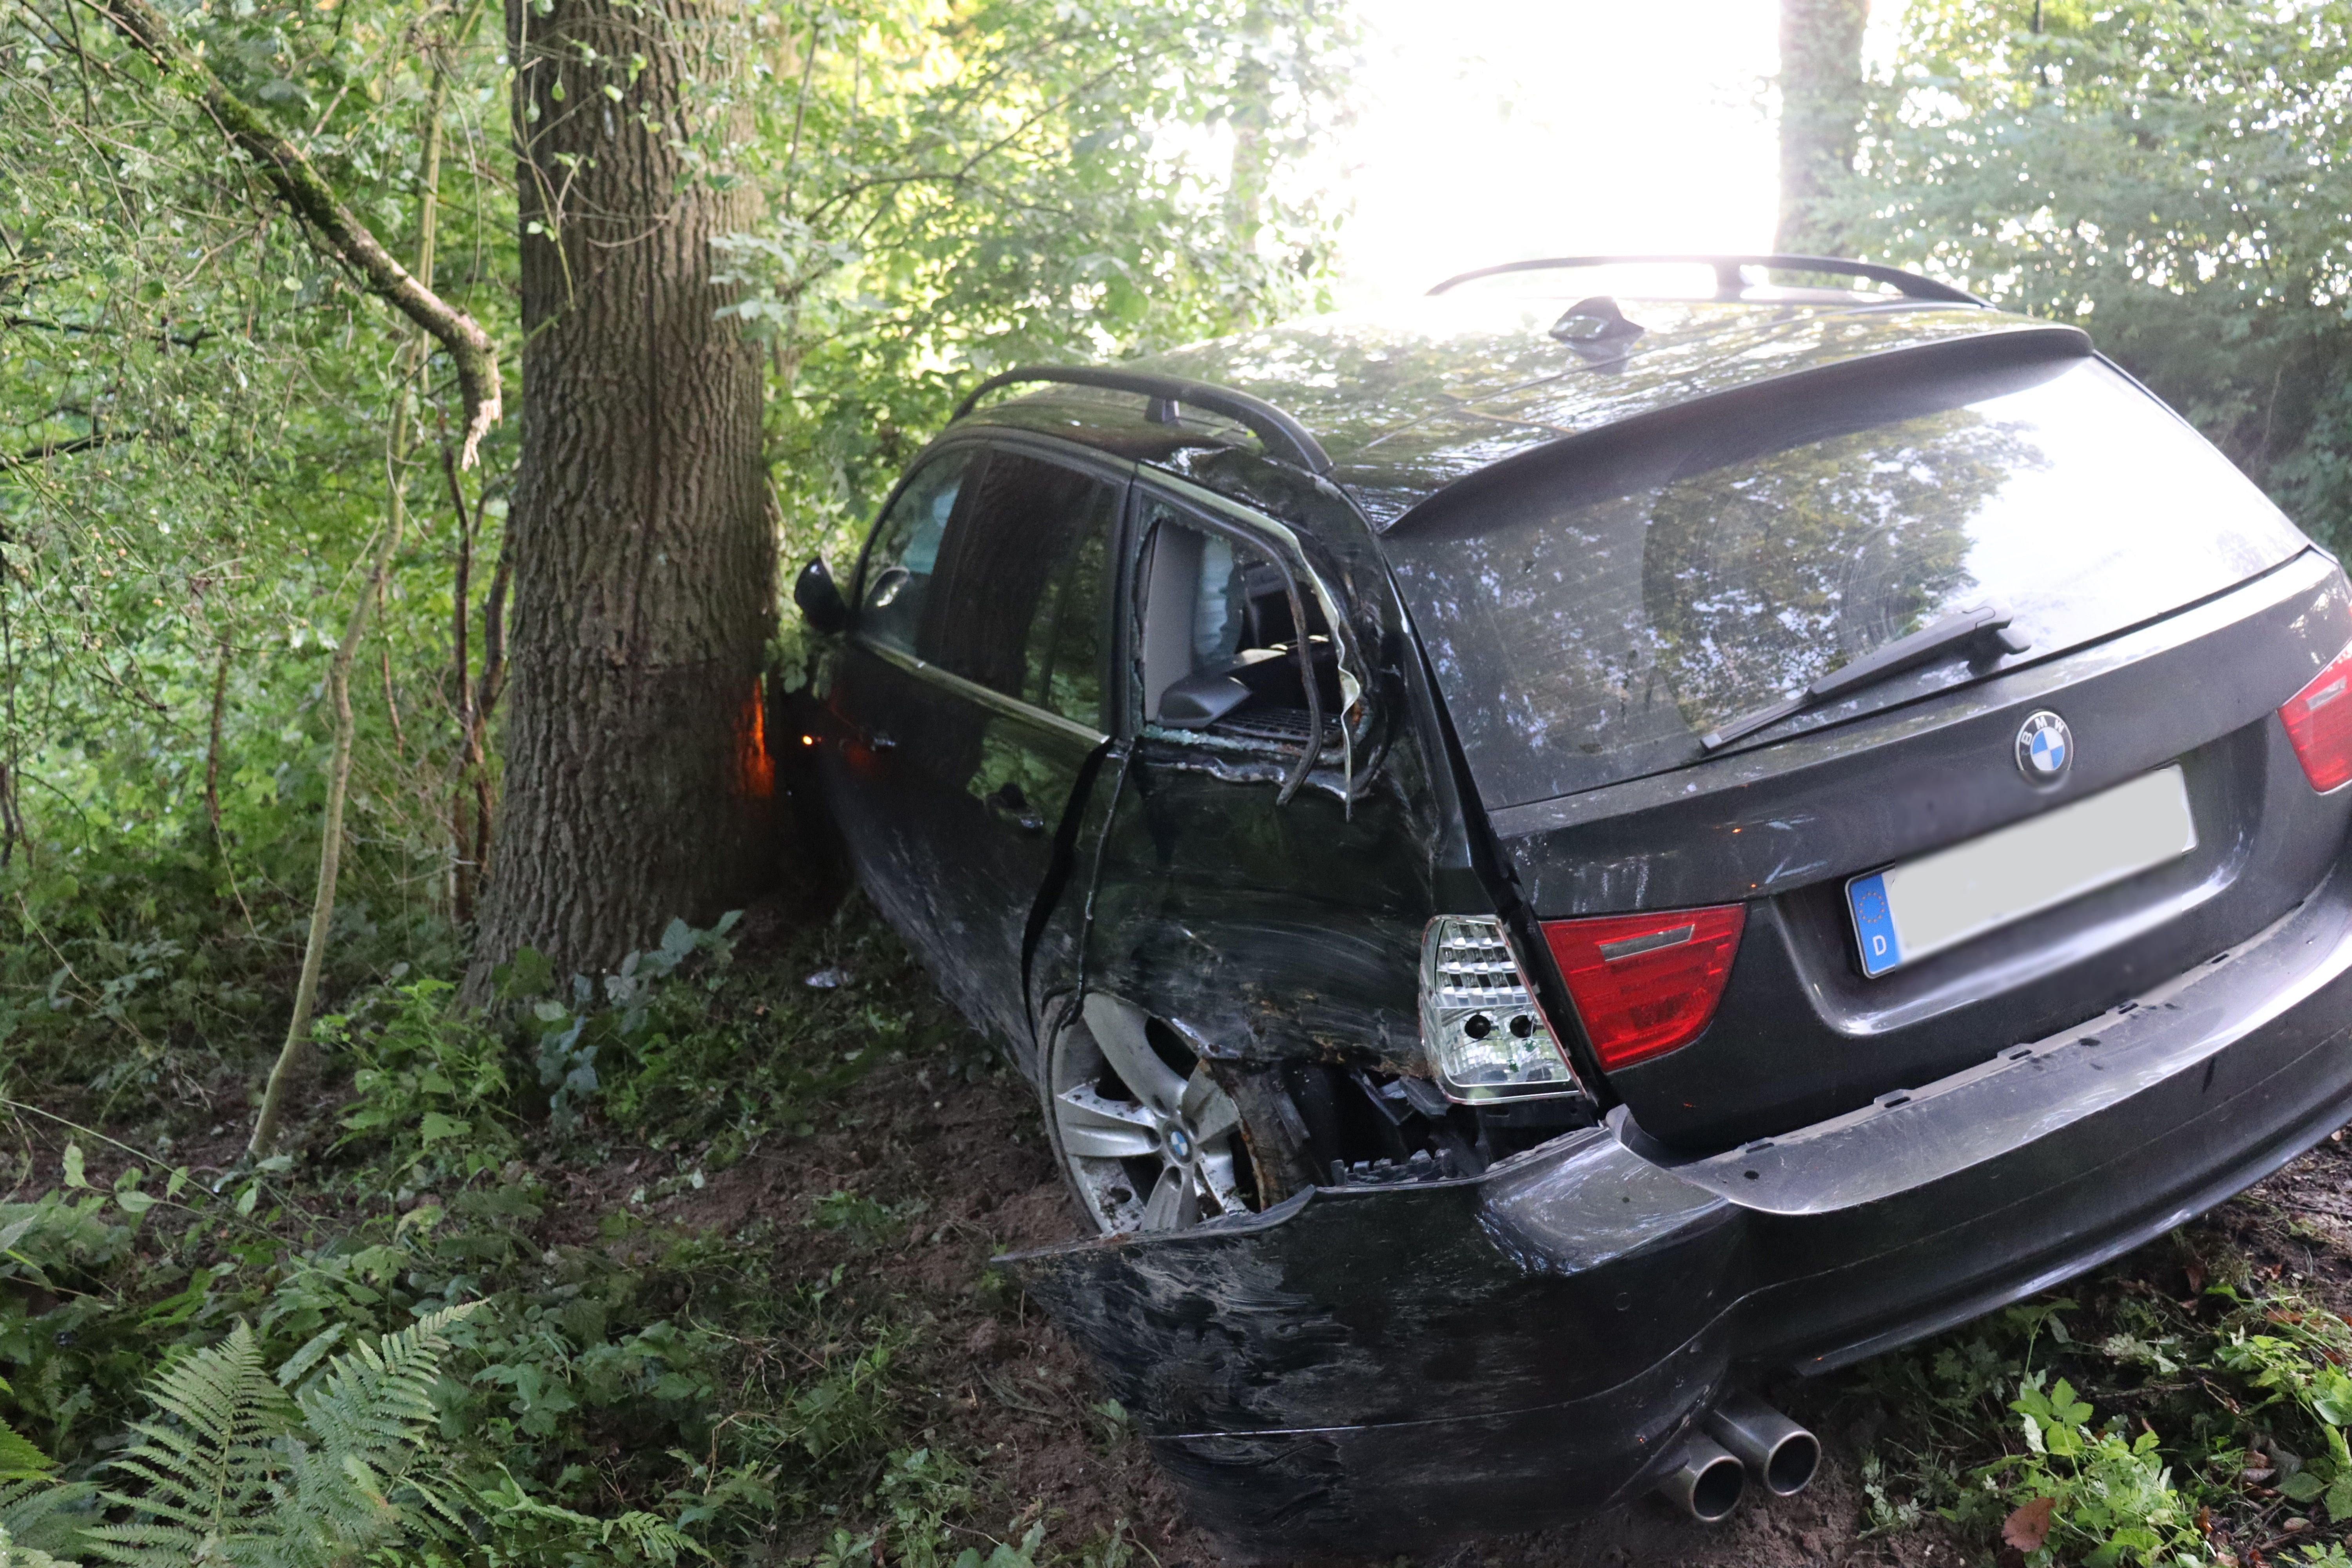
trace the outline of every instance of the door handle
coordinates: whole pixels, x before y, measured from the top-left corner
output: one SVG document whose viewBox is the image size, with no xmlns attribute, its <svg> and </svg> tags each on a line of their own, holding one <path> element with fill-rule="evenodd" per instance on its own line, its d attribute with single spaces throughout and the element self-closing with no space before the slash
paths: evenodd
<svg viewBox="0 0 2352 1568">
<path fill-rule="evenodd" d="M 983 799 L 993 814 L 1027 836 L 1042 833 L 1045 826 L 1044 818 L 1031 807 L 1018 784 L 1009 780 Z"/>
</svg>

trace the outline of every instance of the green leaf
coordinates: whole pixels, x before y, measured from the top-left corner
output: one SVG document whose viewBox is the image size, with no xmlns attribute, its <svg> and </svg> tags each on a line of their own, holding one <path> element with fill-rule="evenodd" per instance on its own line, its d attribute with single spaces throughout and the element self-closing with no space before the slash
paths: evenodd
<svg viewBox="0 0 2352 1568">
<path fill-rule="evenodd" d="M 2322 1365 L 2315 1377 L 2310 1404 L 2314 1413 L 2331 1427 L 2339 1428 L 2352 1425 L 2352 1378 L 2335 1365 Z"/>
<path fill-rule="evenodd" d="M 154 1206 L 159 1200 L 152 1195 L 134 1190 L 119 1191 L 115 1195 L 115 1202 L 125 1214 L 134 1217 L 142 1215 Z"/>
<path fill-rule="evenodd" d="M 91 1186 L 85 1174 L 83 1153 L 77 1142 L 68 1142 L 63 1154 L 63 1180 L 67 1188 L 88 1189 Z"/>
<path fill-rule="evenodd" d="M 259 1186 L 257 1183 L 248 1183 L 239 1194 L 235 1205 L 236 1211 L 239 1215 L 248 1217 L 254 1213 L 259 1195 Z"/>
<path fill-rule="evenodd" d="M 429 1144 L 446 1138 L 461 1137 L 471 1131 L 471 1124 L 467 1121 L 453 1118 L 438 1111 L 426 1111 L 422 1118 L 420 1125 L 420 1137 L 424 1142 Z"/>
<path fill-rule="evenodd" d="M 321 1331 L 298 1349 L 278 1371 L 275 1377 L 281 1387 L 291 1387 L 329 1352 L 346 1332 L 348 1324 L 335 1323 Z"/>
<path fill-rule="evenodd" d="M 2305 1468 L 2297 1471 L 2279 1483 L 2278 1490 L 2292 1500 L 2301 1503 L 2307 1503 L 2320 1497 L 2326 1488 L 2322 1480 L 2311 1469 Z"/>
</svg>

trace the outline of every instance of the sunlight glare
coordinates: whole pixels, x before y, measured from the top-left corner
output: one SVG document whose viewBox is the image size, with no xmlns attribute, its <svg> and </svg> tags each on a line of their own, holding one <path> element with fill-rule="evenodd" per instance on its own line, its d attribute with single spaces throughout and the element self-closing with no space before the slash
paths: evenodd
<svg viewBox="0 0 2352 1568">
<path fill-rule="evenodd" d="M 1769 0 L 1669 0 L 1632 5 L 1499 0 L 1356 0 L 1367 26 L 1356 122 L 1339 137 L 1330 189 L 1353 209 L 1341 232 L 1342 301 L 1355 306 L 1416 293 L 1459 270 L 1528 257 L 1591 253 L 1763 251 L 1770 245 L 1777 195 L 1777 143 L 1767 97 L 1777 63 L 1778 6 Z"/>
</svg>

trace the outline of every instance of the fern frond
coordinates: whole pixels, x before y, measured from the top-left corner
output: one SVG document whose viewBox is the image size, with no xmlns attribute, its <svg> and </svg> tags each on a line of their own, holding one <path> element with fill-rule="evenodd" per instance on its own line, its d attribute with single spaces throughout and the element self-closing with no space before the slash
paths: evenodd
<svg viewBox="0 0 2352 1568">
<path fill-rule="evenodd" d="M 134 1422 L 135 1442 L 106 1468 L 136 1482 L 136 1489 L 103 1491 L 106 1501 L 132 1510 L 131 1520 L 89 1531 L 92 1549 L 105 1560 L 147 1568 L 222 1559 L 229 1542 L 250 1535 L 268 1507 L 276 1461 L 271 1442 L 287 1426 L 288 1402 L 264 1367 L 259 1343 L 247 1324 L 239 1321 L 222 1343 L 194 1353 L 166 1368 L 149 1384 L 150 1402 L 168 1419 Z"/>
<path fill-rule="evenodd" d="M 413 1447 L 421 1441 L 420 1429 L 436 1416 L 429 1394 L 439 1378 L 440 1353 L 448 1347 L 446 1327 L 472 1310 L 469 1306 L 433 1314 L 373 1345 L 362 1342 L 331 1361 L 322 1375 L 298 1397 L 304 1425 L 323 1448 L 339 1453 L 365 1453 L 386 1447 Z"/>
<path fill-rule="evenodd" d="M 0 1423 L 0 1481 L 21 1481 L 41 1478 L 55 1468 L 55 1462 L 29 1440 L 5 1423 Z"/>
<path fill-rule="evenodd" d="M 17 1542 L 5 1526 L 0 1526 L 0 1568 L 78 1568 L 77 1564 L 55 1556 L 42 1550 Z"/>
<path fill-rule="evenodd" d="M 0 1531 L 5 1531 L 20 1550 L 33 1550 L 61 1553 L 80 1549 L 84 1524 L 97 1500 L 97 1488 L 84 1482 L 62 1483 L 31 1480 L 0 1485 Z"/>
<path fill-rule="evenodd" d="M 440 1375 L 440 1354 L 448 1348 L 447 1327 L 475 1310 L 470 1305 L 436 1313 L 373 1343 L 362 1342 L 334 1358 L 298 1395 L 301 1428 L 284 1441 L 285 1474 L 277 1489 L 284 1531 L 276 1560 L 292 1563 L 339 1558 L 384 1543 L 462 1531 L 463 1516 L 427 1484 L 411 1476 L 431 1451 L 436 1413 L 429 1396 Z"/>
<path fill-rule="evenodd" d="M 552 1537 L 565 1543 L 568 1561 L 647 1561 L 671 1568 L 688 1556 L 715 1561 L 698 1542 L 660 1516 L 639 1510 L 601 1519 L 529 1496 L 509 1473 L 502 1483 L 476 1493 L 494 1536 L 500 1534 Z M 618 1545 L 630 1549 L 626 1557 L 612 1550 Z M 602 1549 L 591 1554 L 580 1548 Z"/>
</svg>

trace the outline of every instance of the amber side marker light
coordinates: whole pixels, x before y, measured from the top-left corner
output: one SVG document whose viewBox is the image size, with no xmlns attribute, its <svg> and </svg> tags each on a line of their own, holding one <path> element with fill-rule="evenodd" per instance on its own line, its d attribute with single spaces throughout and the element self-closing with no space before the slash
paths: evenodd
<svg viewBox="0 0 2352 1568">
<path fill-rule="evenodd" d="M 2352 647 L 2348 647 L 2278 710 L 2299 762 L 2314 789 L 2326 794 L 2352 780 Z"/>
<path fill-rule="evenodd" d="M 1744 929 L 1745 907 L 1728 906 L 1543 922 L 1542 929 L 1593 1051 L 1603 1069 L 1615 1069 L 1665 1054 L 1690 1043 L 1705 1029 L 1718 1005 Z"/>
</svg>

